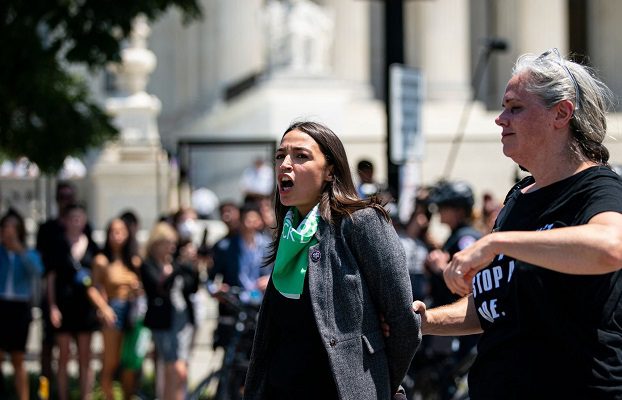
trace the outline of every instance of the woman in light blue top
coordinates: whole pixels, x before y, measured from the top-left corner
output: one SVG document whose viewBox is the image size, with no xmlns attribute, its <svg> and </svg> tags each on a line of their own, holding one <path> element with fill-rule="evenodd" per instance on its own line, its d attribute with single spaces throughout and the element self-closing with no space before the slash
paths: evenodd
<svg viewBox="0 0 622 400">
<path fill-rule="evenodd" d="M 24 358 L 29 326 L 32 319 L 31 312 L 32 287 L 33 279 L 40 277 L 43 271 L 43 267 L 38 253 L 34 250 L 27 249 L 25 243 L 25 230 L 23 218 L 13 210 L 9 210 L 0 220 L 0 313 L 5 321 L 11 321 L 11 329 L 0 330 L 0 355 L 4 356 L 3 351 L 10 354 L 14 372 L 15 389 L 20 400 L 28 400 L 29 394 L 27 375 L 24 366 Z"/>
</svg>

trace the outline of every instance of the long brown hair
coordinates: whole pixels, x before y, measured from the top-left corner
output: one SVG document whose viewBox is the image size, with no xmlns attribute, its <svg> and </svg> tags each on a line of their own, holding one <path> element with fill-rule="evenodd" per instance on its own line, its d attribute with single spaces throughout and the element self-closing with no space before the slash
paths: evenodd
<svg viewBox="0 0 622 400">
<path fill-rule="evenodd" d="M 16 229 L 17 237 L 21 245 L 26 245 L 26 231 L 24 219 L 18 211 L 12 208 L 8 208 L 10 209 L 4 214 L 0 220 L 0 228 L 4 226 L 12 217 L 16 222 Z"/>
<path fill-rule="evenodd" d="M 319 123 L 306 121 L 292 123 L 285 131 L 282 138 L 291 131 L 297 130 L 306 134 L 313 138 L 326 158 L 327 164 L 333 167 L 333 180 L 324 184 L 319 202 L 319 212 L 322 219 L 330 224 L 338 224 L 344 217 L 349 216 L 356 211 L 368 207 L 376 208 L 389 222 L 390 217 L 378 198 L 360 199 L 357 194 L 352 178 L 345 150 L 341 141 L 335 133 L 327 127 Z M 289 208 L 281 203 L 279 194 L 277 189 L 275 196 L 275 204 L 276 228 L 273 232 L 273 237 L 271 245 L 271 250 L 266 260 L 266 265 L 275 261 L 280 237 L 283 227 L 285 216 Z"/>
<path fill-rule="evenodd" d="M 112 230 L 113 226 L 116 222 L 122 223 L 128 233 L 128 235 L 125 241 L 122 245 L 121 252 L 121 260 L 124 266 L 131 271 L 137 274 L 140 272 L 137 269 L 134 261 L 139 255 L 138 244 L 136 239 L 126 222 L 120 218 L 113 218 L 108 224 L 106 231 L 106 239 L 102 253 L 110 262 L 114 261 L 115 256 L 110 239 L 110 234 Z"/>
</svg>

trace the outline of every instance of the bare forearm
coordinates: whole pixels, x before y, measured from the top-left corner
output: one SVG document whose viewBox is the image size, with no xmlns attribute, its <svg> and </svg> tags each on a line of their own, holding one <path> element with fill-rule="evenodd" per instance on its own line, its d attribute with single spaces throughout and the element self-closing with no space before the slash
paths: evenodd
<svg viewBox="0 0 622 400">
<path fill-rule="evenodd" d="M 87 295 L 89 299 L 96 308 L 100 310 L 104 310 L 108 308 L 108 306 L 107 302 L 98 289 L 93 286 L 91 286 L 87 288 Z"/>
<path fill-rule="evenodd" d="M 513 258 L 559 272 L 581 275 L 588 274 L 602 274 L 616 271 L 622 267 L 622 242 L 618 230 L 612 227 L 595 224 L 587 224 L 582 226 L 554 229 L 546 231 L 530 232 L 498 232 L 491 235 L 491 244 L 496 254 L 504 254 Z"/>
<path fill-rule="evenodd" d="M 427 335 L 452 336 L 457 336 L 481 333 L 482 331 L 476 312 L 472 296 L 470 295 L 460 299 L 454 303 L 427 310 L 425 313 L 425 318 L 422 318 L 422 334 Z"/>
<path fill-rule="evenodd" d="M 48 303 L 51 307 L 51 305 L 56 305 L 55 284 L 55 277 L 56 273 L 52 271 L 48 274 L 47 279 L 47 297 Z"/>
</svg>

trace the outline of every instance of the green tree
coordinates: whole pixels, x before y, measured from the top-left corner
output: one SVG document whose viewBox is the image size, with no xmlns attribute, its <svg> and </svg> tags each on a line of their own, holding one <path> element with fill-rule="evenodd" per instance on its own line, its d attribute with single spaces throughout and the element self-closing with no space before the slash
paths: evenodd
<svg viewBox="0 0 622 400">
<path fill-rule="evenodd" d="M 53 173 L 59 169 L 67 155 L 82 155 L 90 148 L 99 146 L 118 135 L 110 119 L 93 99 L 83 78 L 67 69 L 69 64 L 83 64 L 93 71 L 112 61 L 120 61 L 121 42 L 130 35 L 132 20 L 142 13 L 151 21 L 156 20 L 170 7 L 177 7 L 182 13 L 185 23 L 202 16 L 198 0 L 132 0 L 128 1 L 94 0 L 1 0 L 0 5 L 0 151 L 10 157 L 26 156 L 44 172 Z"/>
</svg>

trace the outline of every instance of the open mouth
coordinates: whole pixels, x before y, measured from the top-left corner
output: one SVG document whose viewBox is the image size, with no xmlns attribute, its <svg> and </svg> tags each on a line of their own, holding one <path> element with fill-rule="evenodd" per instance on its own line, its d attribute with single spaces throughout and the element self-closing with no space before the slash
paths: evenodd
<svg viewBox="0 0 622 400">
<path fill-rule="evenodd" d="M 294 185 L 294 182 L 288 177 L 282 177 L 280 181 L 280 187 L 281 191 L 286 192 L 292 189 Z"/>
</svg>

